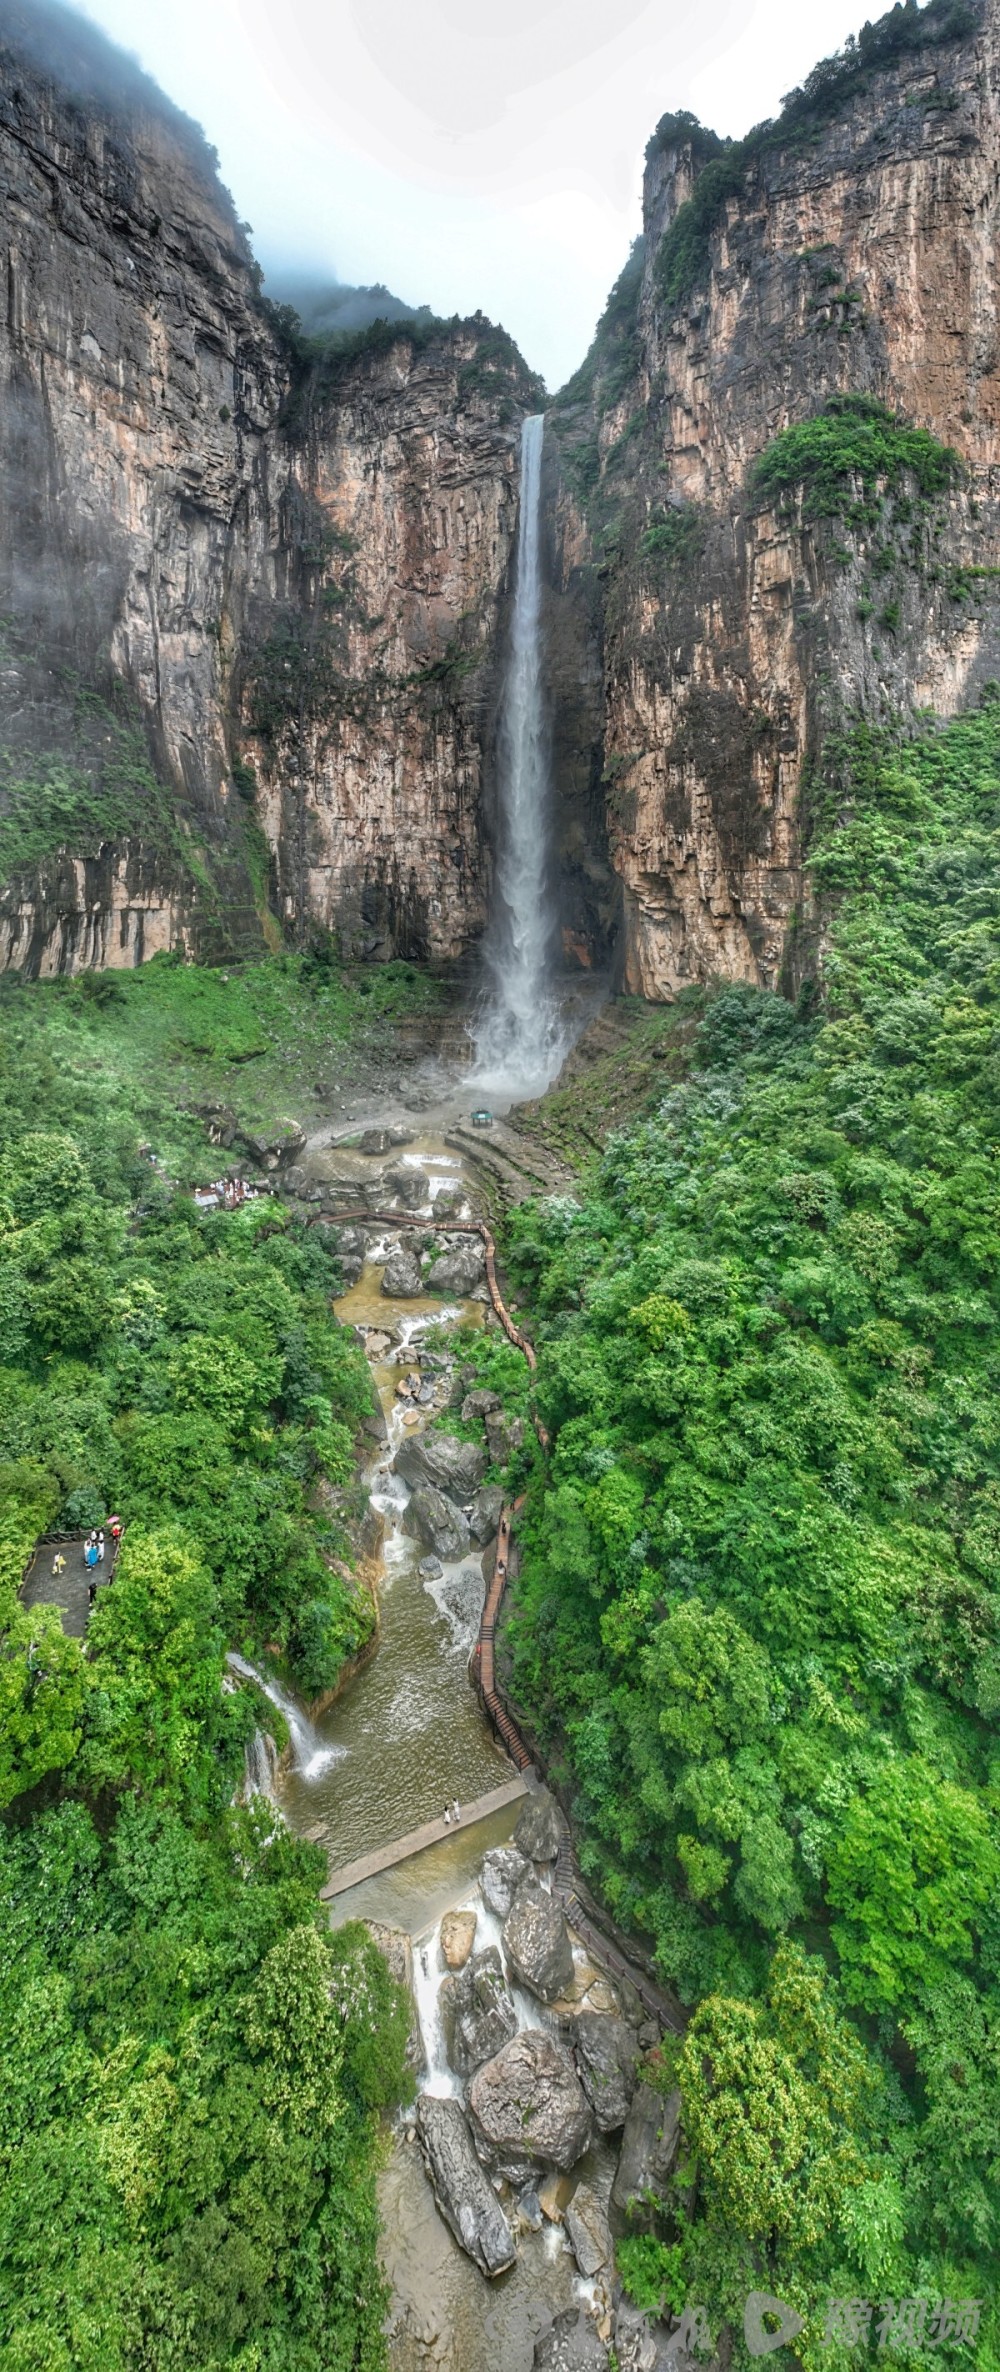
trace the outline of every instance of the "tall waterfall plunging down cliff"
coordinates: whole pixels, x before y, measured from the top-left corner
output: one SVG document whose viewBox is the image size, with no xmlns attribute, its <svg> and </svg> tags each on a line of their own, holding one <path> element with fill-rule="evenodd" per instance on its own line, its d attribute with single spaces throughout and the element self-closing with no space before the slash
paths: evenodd
<svg viewBox="0 0 1000 2372">
<path fill-rule="evenodd" d="M 543 678 L 540 545 L 541 479 L 544 415 L 526 417 L 521 438 L 521 481 L 515 591 L 509 656 L 503 691 L 498 748 L 499 840 L 493 907 L 484 943 L 490 986 L 474 1030 L 476 1061 L 470 1084 L 486 1092 L 513 1098 L 541 1093 L 560 1066 L 568 1041 L 553 985 L 553 935 L 549 879 L 551 790 L 549 733 Z"/>
</svg>

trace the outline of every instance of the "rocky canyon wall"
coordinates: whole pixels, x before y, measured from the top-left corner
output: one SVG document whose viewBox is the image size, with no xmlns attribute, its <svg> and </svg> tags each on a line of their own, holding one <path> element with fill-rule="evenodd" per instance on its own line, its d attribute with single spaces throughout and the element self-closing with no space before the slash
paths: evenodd
<svg viewBox="0 0 1000 2372">
<path fill-rule="evenodd" d="M 516 507 L 519 420 L 539 392 L 510 341 L 481 319 L 358 341 L 353 351 L 313 355 L 262 299 L 250 250 L 201 134 L 89 26 L 56 5 L 0 4 L 0 183 L 7 293 L 0 326 L 0 964 L 43 973 L 90 964 L 130 964 L 168 945 L 215 958 L 258 951 L 282 929 L 294 942 L 324 925 L 347 957 L 405 954 L 440 962 L 461 956 L 482 926 L 488 872 L 489 740 Z"/>
<path fill-rule="evenodd" d="M 998 7 L 936 5 L 909 49 L 851 58 L 732 158 L 688 119 L 666 119 L 649 147 L 642 242 L 614 294 L 589 362 L 553 408 L 565 496 L 604 598 L 605 789 L 614 861 L 623 888 L 625 986 L 654 999 L 712 975 L 794 986 L 809 901 L 803 878 L 803 788 L 839 729 L 859 715 L 897 727 L 926 707 L 948 717 L 1000 671 L 1000 451 L 997 243 L 1000 192 Z M 925 503 L 907 478 L 895 489 L 849 488 L 842 516 L 813 516 L 801 490 L 777 502 L 754 490 L 754 465 L 782 431 L 845 394 L 872 397 L 957 449 L 964 468 L 945 493 Z"/>
</svg>

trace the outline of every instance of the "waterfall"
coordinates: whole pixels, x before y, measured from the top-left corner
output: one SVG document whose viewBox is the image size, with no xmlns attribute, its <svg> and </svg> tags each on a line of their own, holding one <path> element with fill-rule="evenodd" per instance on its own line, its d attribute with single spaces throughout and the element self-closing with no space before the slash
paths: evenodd
<svg viewBox="0 0 1000 2372">
<path fill-rule="evenodd" d="M 485 942 L 491 992 L 474 1029 L 476 1061 L 469 1085 L 510 1098 L 541 1093 L 562 1063 L 567 1041 L 559 1006 L 552 992 L 553 925 L 549 879 L 551 782 L 549 735 L 543 677 L 541 626 L 541 467 L 545 417 L 538 415 L 524 419 L 521 441 L 521 481 L 515 593 L 498 741 L 499 837 L 494 906 Z"/>
<path fill-rule="evenodd" d="M 295 1701 L 271 1678 L 264 1675 L 235 1651 L 229 1651 L 226 1659 L 230 1669 L 243 1678 L 252 1681 L 281 1712 L 287 1724 L 291 1746 L 293 1769 L 306 1782 L 315 1780 L 346 1752 L 344 1748 L 324 1744 L 315 1727 Z"/>
<path fill-rule="evenodd" d="M 276 1797 L 276 1755 L 273 1739 L 258 1727 L 254 1732 L 245 1752 L 245 1773 L 244 1792 L 247 1798 L 256 1795 L 274 1801 Z"/>
</svg>

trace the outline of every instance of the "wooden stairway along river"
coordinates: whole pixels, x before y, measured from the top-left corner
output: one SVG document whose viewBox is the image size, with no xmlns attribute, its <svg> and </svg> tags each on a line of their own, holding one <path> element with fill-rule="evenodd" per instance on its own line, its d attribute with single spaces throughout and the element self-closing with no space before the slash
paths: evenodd
<svg viewBox="0 0 1000 2372">
<path fill-rule="evenodd" d="M 495 1634 L 507 1585 L 513 1517 L 521 1501 L 502 1506 L 491 1577 L 469 1670 L 488 1723 L 520 1778 L 468 1807 L 460 1825 L 464 1828 L 537 1782 L 536 1764 L 510 1708 L 496 1685 Z M 568 1822 L 563 1818 L 560 1850 L 553 1882 L 569 1921 L 597 1964 L 630 1988 L 651 2015 L 674 2032 L 682 2032 L 687 2022 L 683 2010 L 628 1955 L 625 1938 L 613 1941 L 595 1921 L 579 1897 L 580 1883 Z M 332 1873 L 321 1894 L 328 1900 L 451 1834 L 442 1821 L 436 1821 Z M 435 1234 L 478 1234 L 485 1244 L 487 1282 L 492 1305 L 507 1336 L 534 1371 L 537 1365 L 534 1347 L 515 1324 L 500 1295 L 495 1269 L 495 1239 L 486 1221 L 452 1222 L 435 1227 Z M 312 1214 L 307 1224 L 387 1226 L 427 1228 L 428 1221 L 410 1213 L 358 1211 Z M 549 1447 L 549 1436 L 536 1416 L 532 1419 L 543 1450 Z"/>
</svg>

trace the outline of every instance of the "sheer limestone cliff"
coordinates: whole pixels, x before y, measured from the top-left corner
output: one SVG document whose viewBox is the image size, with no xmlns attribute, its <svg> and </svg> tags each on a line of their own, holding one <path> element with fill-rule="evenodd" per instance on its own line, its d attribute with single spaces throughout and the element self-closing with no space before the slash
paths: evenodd
<svg viewBox="0 0 1000 2372">
<path fill-rule="evenodd" d="M 649 146 L 643 240 L 614 293 L 590 359 L 554 408 L 566 492 L 604 592 L 605 781 L 614 860 L 624 891 L 624 985 L 655 1000 L 712 974 L 794 986 L 815 931 L 801 871 L 810 781 L 833 767 L 837 732 L 859 715 L 897 727 L 925 707 L 949 717 L 1000 671 L 1000 376 L 997 270 L 1000 50 L 998 8 L 937 3 L 921 17 L 901 10 L 828 75 L 819 70 L 777 123 L 730 152 L 688 119 L 666 119 Z M 957 450 L 963 466 L 930 492 L 907 470 L 843 475 L 836 498 L 790 472 L 774 440 L 842 395 L 867 397 Z"/>
<path fill-rule="evenodd" d="M 167 945 L 220 957 L 328 925 L 346 954 L 458 957 L 481 928 L 487 862 L 483 791 L 499 630 L 515 519 L 518 421 L 538 391 L 509 340 L 480 320 L 361 341 L 357 352 L 315 359 L 261 301 L 249 247 L 200 133 L 92 29 L 59 8 L 4 0 L 0 10 L 0 153 L 7 275 L 0 339 L 0 614 L 0 963 L 39 972 L 135 962 Z"/>
</svg>

